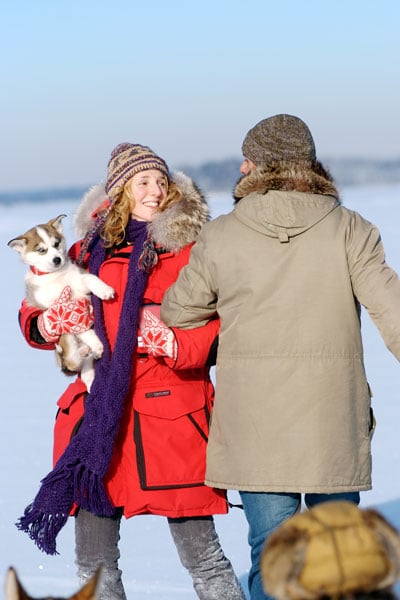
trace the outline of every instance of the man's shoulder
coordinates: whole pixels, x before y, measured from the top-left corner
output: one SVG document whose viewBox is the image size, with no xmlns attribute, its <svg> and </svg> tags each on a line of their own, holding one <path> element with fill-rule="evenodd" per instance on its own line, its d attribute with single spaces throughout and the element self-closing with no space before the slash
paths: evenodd
<svg viewBox="0 0 400 600">
<path fill-rule="evenodd" d="M 228 213 L 219 215 L 204 225 L 202 231 L 209 232 L 213 231 L 217 231 L 224 228 L 230 224 L 233 220 L 233 210 Z"/>
</svg>

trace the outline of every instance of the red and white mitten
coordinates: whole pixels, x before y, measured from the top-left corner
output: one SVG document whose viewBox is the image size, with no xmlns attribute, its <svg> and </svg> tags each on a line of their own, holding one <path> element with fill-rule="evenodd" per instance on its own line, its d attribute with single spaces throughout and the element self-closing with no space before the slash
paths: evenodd
<svg viewBox="0 0 400 600">
<path fill-rule="evenodd" d="M 83 297 L 72 299 L 72 291 L 70 286 L 66 286 L 55 303 L 39 315 L 37 323 L 39 331 L 43 338 L 50 343 L 57 342 L 60 336 L 67 333 L 78 334 L 90 329 L 94 323 L 93 307 L 87 297 Z"/>
<path fill-rule="evenodd" d="M 141 337 L 141 348 L 143 348 L 150 354 L 156 357 L 168 357 L 174 360 L 177 358 L 177 342 L 173 331 L 169 328 L 152 312 L 148 309 L 143 309 L 140 327 Z"/>
</svg>

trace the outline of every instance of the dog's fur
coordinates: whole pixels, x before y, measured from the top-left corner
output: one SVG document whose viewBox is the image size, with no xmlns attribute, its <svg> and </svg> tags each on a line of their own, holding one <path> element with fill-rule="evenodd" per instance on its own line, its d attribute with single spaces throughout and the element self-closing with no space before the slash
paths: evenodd
<svg viewBox="0 0 400 600">
<path fill-rule="evenodd" d="M 34 598 L 28 595 L 21 583 L 14 568 L 10 567 L 7 572 L 5 584 L 5 600 L 34 600 Z M 96 600 L 96 591 L 98 584 L 101 569 L 99 568 L 92 578 L 75 594 L 66 598 L 58 598 L 50 596 L 36 600 Z"/>
<path fill-rule="evenodd" d="M 400 534 L 378 511 L 371 509 L 360 509 L 357 505 L 344 501 L 332 501 L 318 504 L 309 510 L 296 514 L 281 525 L 269 536 L 261 554 L 260 563 L 260 571 L 265 592 L 278 600 L 327 600 L 335 598 L 339 600 L 350 600 L 371 598 L 392 600 L 396 598 L 393 587 L 400 575 Z"/>
<path fill-rule="evenodd" d="M 20 255 L 22 261 L 31 267 L 25 277 L 27 303 L 33 306 L 46 309 L 56 301 L 66 286 L 71 288 L 73 298 L 88 296 L 92 293 L 104 300 L 113 298 L 114 290 L 94 275 L 87 272 L 80 268 L 69 259 L 62 227 L 62 219 L 67 215 L 60 215 L 46 223 L 33 227 L 25 233 L 9 241 L 8 246 L 15 249 Z M 94 377 L 94 360 L 101 357 L 104 347 L 92 328 L 79 334 L 63 334 L 56 346 L 56 354 L 57 362 L 64 373 L 69 375 L 79 372 L 89 391 Z"/>
</svg>

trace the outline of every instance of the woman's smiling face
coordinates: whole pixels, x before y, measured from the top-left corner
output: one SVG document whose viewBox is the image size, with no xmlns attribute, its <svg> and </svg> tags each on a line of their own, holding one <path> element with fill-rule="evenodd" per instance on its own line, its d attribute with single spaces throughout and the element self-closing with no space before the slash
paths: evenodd
<svg viewBox="0 0 400 600">
<path fill-rule="evenodd" d="M 131 214 L 133 218 L 139 221 L 152 221 L 157 212 L 162 208 L 167 198 L 168 184 L 166 177 L 162 172 L 156 169 L 149 169 L 135 174 L 127 185 L 127 190 L 131 204 Z"/>
</svg>

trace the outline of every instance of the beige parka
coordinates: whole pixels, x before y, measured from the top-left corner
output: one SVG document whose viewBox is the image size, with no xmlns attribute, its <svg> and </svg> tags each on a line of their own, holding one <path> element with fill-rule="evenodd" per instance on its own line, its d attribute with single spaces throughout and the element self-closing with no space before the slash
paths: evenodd
<svg viewBox="0 0 400 600">
<path fill-rule="evenodd" d="M 258 167 L 239 181 L 234 194 L 241 199 L 230 214 L 221 216 L 204 226 L 191 254 L 190 261 L 164 298 L 161 317 L 169 326 L 191 328 L 205 323 L 217 313 L 221 320 L 216 375 L 216 395 L 208 447 L 206 483 L 214 487 L 252 491 L 333 493 L 371 489 L 371 441 L 373 426 L 370 392 L 364 368 L 360 321 L 360 305 L 365 306 L 390 351 L 400 360 L 400 283 L 397 274 L 386 264 L 379 230 L 357 213 L 341 206 L 335 186 L 328 175 L 307 172 L 282 165 L 282 172 L 273 176 Z"/>
</svg>

